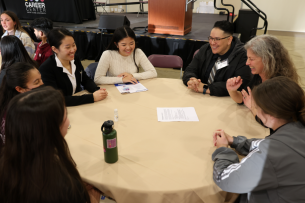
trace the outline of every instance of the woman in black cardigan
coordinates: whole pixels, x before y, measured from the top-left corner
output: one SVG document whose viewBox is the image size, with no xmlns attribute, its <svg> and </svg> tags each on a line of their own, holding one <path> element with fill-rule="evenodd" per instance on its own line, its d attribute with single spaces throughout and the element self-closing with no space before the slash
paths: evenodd
<svg viewBox="0 0 305 203">
<path fill-rule="evenodd" d="M 47 37 L 50 45 L 52 49 L 55 54 L 51 56 L 41 65 L 39 70 L 41 74 L 44 84 L 51 86 L 62 91 L 65 97 L 65 101 L 67 106 L 76 106 L 78 105 L 96 102 L 102 100 L 106 98 L 108 94 L 105 89 L 100 89 L 86 74 L 80 60 L 75 56 L 77 48 L 72 34 L 67 30 L 63 28 L 58 28 L 50 31 Z M 87 90 L 94 94 L 88 94 L 80 96 L 71 96 L 74 94 L 82 90 L 81 85 Z"/>
</svg>

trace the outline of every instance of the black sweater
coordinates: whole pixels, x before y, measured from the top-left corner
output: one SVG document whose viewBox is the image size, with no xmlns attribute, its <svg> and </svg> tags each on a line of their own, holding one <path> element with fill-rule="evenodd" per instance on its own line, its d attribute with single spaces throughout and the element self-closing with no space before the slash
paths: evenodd
<svg viewBox="0 0 305 203">
<path fill-rule="evenodd" d="M 45 85 L 55 87 L 53 88 L 61 90 L 65 98 L 66 106 L 75 106 L 83 104 L 92 103 L 94 102 L 93 94 L 88 94 L 80 96 L 72 96 L 73 87 L 69 78 L 67 74 L 63 72 L 63 68 L 56 65 L 55 55 L 51 55 L 40 67 L 39 70 L 41 74 L 42 79 Z M 80 60 L 76 56 L 74 63 L 76 67 L 75 75 L 77 84 L 75 92 L 76 93 L 82 90 L 80 84 L 87 90 L 92 93 L 99 89 L 99 88 L 86 74 Z"/>
<path fill-rule="evenodd" d="M 239 89 L 240 90 L 244 89 L 250 80 L 251 80 L 252 76 L 250 68 L 246 64 L 247 56 L 246 51 L 243 46 L 243 42 L 242 44 L 237 37 L 233 37 L 233 41 L 235 45 L 231 53 L 228 58 L 229 65 L 221 69 L 217 70 L 213 83 L 209 85 L 210 95 L 215 96 L 230 96 L 226 88 L 226 81 L 230 78 L 239 76 L 243 79 L 243 83 Z M 208 82 L 204 77 L 210 63 L 214 54 L 212 51 L 209 42 L 201 47 L 199 51 L 195 56 L 191 63 L 189 64 L 184 73 L 183 77 L 183 81 L 186 86 L 191 76 L 201 80 L 203 83 L 207 84 Z"/>
</svg>

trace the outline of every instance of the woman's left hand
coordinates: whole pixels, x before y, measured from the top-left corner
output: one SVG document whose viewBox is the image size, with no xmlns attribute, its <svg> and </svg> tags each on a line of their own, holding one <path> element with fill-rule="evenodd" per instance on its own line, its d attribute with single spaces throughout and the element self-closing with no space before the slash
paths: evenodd
<svg viewBox="0 0 305 203">
<path fill-rule="evenodd" d="M 244 89 L 241 91 L 243 98 L 243 102 L 251 111 L 252 109 L 252 93 L 250 88 L 248 87 L 247 86 L 248 92 L 248 94 Z"/>
<path fill-rule="evenodd" d="M 129 73 L 125 72 L 118 75 L 118 77 L 120 77 L 124 78 L 130 76 L 128 77 L 133 77 L 133 75 Z"/>
</svg>

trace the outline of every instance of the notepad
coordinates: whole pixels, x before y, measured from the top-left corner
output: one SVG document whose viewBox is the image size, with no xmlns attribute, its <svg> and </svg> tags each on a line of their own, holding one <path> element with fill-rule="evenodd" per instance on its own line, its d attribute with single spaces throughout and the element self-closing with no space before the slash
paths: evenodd
<svg viewBox="0 0 305 203">
<path fill-rule="evenodd" d="M 147 91 L 148 89 L 139 82 L 136 84 L 123 84 L 125 83 L 121 84 L 115 84 L 115 85 L 119 91 L 119 92 L 123 94 L 126 93 L 133 93 Z"/>
</svg>

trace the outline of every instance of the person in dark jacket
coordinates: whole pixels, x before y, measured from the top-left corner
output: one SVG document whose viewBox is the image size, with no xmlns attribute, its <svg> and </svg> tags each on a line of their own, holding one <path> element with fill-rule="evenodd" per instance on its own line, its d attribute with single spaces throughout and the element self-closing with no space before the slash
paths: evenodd
<svg viewBox="0 0 305 203">
<path fill-rule="evenodd" d="M 207 94 L 214 96 L 230 96 L 226 88 L 226 82 L 230 77 L 241 76 L 245 84 L 246 84 L 250 81 L 252 76 L 250 69 L 246 64 L 247 56 L 243 45 L 238 38 L 233 36 L 234 27 L 232 23 L 225 21 L 217 21 L 214 26 L 209 37 L 209 43 L 202 46 L 199 51 L 184 72 L 183 78 L 183 82 L 188 88 L 200 93 Z"/>
<path fill-rule="evenodd" d="M 268 136 L 264 139 L 248 139 L 243 136 L 231 137 L 222 130 L 216 131 L 213 136 L 214 140 L 214 144 L 217 148 L 211 157 L 215 161 L 213 174 L 214 182 L 223 190 L 229 192 L 242 194 L 240 198 L 240 203 L 264 203 L 305 202 L 305 176 L 303 175 L 305 170 L 305 128 L 305 95 L 303 90 L 298 84 L 288 77 L 283 76 L 279 76 L 267 80 L 254 88 L 252 96 L 257 110 L 257 115 L 266 126 L 273 129 L 273 133 Z M 240 161 L 235 151 L 247 157 Z M 229 145 L 236 150 L 228 148 Z"/>
<path fill-rule="evenodd" d="M 65 101 L 67 106 L 76 106 L 78 105 L 96 102 L 102 100 L 106 98 L 108 94 L 106 90 L 98 87 L 94 82 L 94 81 L 87 76 L 81 63 L 81 62 L 75 55 L 77 48 L 73 37 L 71 33 L 67 30 L 63 28 L 58 28 L 50 31 L 47 37 L 50 45 L 52 49 L 55 54 L 51 56 L 40 66 L 39 70 L 41 74 L 43 81 L 45 85 L 54 87 L 56 89 L 60 89 L 63 93 L 65 97 Z M 87 90 L 94 94 L 87 94 L 79 96 L 71 96 L 74 94 L 82 90 L 81 85 Z"/>
</svg>

